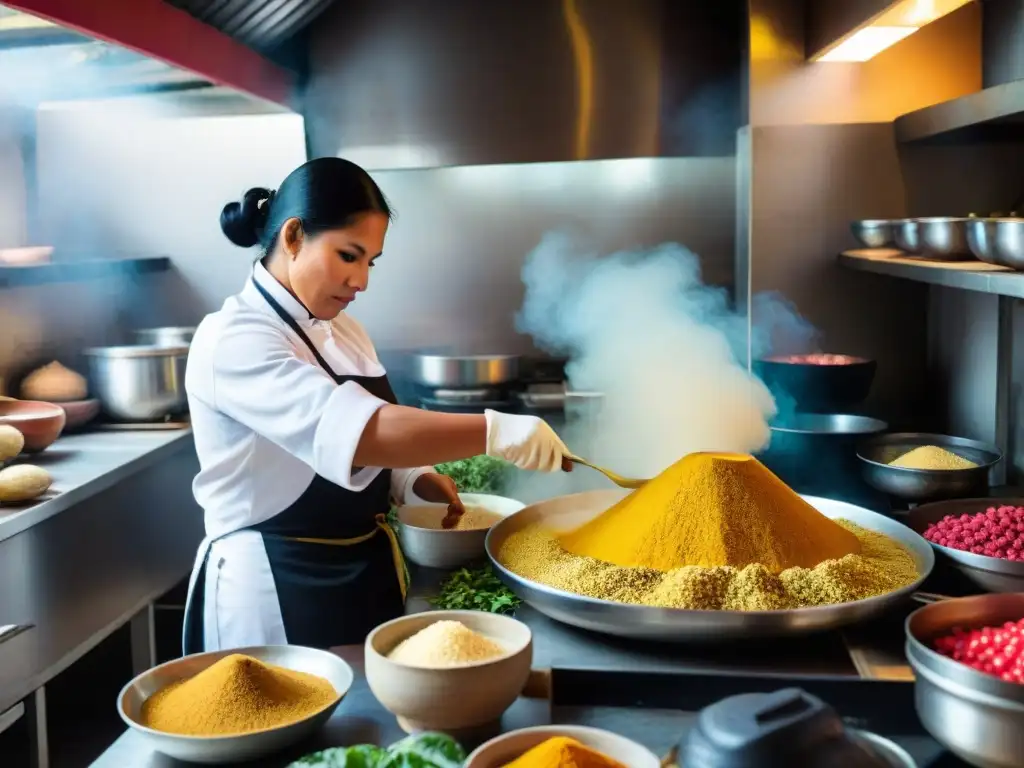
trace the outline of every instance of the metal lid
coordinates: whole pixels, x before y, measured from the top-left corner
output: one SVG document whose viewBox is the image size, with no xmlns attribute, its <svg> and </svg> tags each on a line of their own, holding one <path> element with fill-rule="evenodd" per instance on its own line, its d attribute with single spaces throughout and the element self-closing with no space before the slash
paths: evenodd
<svg viewBox="0 0 1024 768">
<path fill-rule="evenodd" d="M 124 346 L 98 347 L 84 350 L 84 354 L 88 356 L 110 358 L 136 358 L 186 356 L 190 347 L 182 345 L 177 346 L 155 345 L 126 345 Z"/>
</svg>

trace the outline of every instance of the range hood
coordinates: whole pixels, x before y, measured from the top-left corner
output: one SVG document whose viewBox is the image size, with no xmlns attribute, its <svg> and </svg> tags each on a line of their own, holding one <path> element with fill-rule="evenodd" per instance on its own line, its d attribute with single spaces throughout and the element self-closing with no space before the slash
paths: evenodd
<svg viewBox="0 0 1024 768">
<path fill-rule="evenodd" d="M 335 5 L 309 29 L 309 80 L 300 101 L 312 155 L 341 155 L 374 169 L 663 156 L 721 156 L 735 154 L 736 130 L 745 120 L 741 90 L 742 44 L 746 37 L 746 4 L 731 2 L 682 3 L 671 0 L 523 0 L 509 3 L 483 3 L 478 0 L 447 0 L 443 3 L 400 0 L 352 0 Z"/>
</svg>

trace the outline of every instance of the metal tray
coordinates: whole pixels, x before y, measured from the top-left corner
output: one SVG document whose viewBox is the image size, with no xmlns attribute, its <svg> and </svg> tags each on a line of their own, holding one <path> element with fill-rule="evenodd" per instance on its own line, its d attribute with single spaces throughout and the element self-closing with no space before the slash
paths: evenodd
<svg viewBox="0 0 1024 768">
<path fill-rule="evenodd" d="M 929 542 L 928 543 L 973 582 L 988 592 L 1024 592 L 1024 562 L 1007 560 L 963 551 Z M 908 523 L 912 529 L 922 535 L 929 525 L 949 515 L 973 514 L 993 506 L 1024 506 L 1024 498 L 975 498 L 937 502 L 916 507 L 909 512 Z"/>
<path fill-rule="evenodd" d="M 905 545 L 914 555 L 922 578 L 907 587 L 885 595 L 837 605 L 774 611 L 685 610 L 649 607 L 590 598 L 550 587 L 524 578 L 506 569 L 496 558 L 501 546 L 510 535 L 532 524 L 541 523 L 555 530 L 571 530 L 587 522 L 606 510 L 626 494 L 619 490 L 603 490 L 559 497 L 529 506 L 500 522 L 491 529 L 486 540 L 486 550 L 500 578 L 525 602 L 542 613 L 558 621 L 587 630 L 628 638 L 683 642 L 719 641 L 725 639 L 794 635 L 832 629 L 872 617 L 908 598 L 930 573 L 934 565 L 934 554 L 930 545 L 919 535 L 895 520 L 848 503 L 805 495 L 804 499 L 830 518 L 844 518 L 864 527 L 887 535 Z"/>
</svg>

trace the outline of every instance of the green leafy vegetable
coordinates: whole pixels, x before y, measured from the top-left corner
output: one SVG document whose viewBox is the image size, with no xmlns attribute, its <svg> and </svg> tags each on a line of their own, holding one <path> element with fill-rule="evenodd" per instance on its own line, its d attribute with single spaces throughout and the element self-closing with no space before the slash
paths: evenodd
<svg viewBox="0 0 1024 768">
<path fill-rule="evenodd" d="M 501 460 L 484 455 L 480 455 L 467 459 L 454 461 L 436 465 L 435 469 L 440 473 L 451 477 L 460 493 L 501 494 L 506 488 L 511 472 L 511 465 Z"/>
<path fill-rule="evenodd" d="M 360 745 L 327 749 L 302 757 L 287 768 L 460 768 L 466 758 L 466 753 L 458 743 L 445 734 L 435 733 L 425 733 L 407 737 L 385 749 L 372 745 Z"/>
<path fill-rule="evenodd" d="M 387 751 L 377 746 L 364 744 L 347 747 L 331 748 L 305 756 L 293 762 L 288 768 L 379 768 L 387 758 Z"/>
<path fill-rule="evenodd" d="M 503 584 L 494 572 L 492 567 L 489 565 L 478 569 L 463 568 L 456 571 L 442 584 L 440 593 L 429 601 L 434 607 L 449 610 L 475 610 L 500 614 L 512 614 L 522 601 Z"/>
</svg>

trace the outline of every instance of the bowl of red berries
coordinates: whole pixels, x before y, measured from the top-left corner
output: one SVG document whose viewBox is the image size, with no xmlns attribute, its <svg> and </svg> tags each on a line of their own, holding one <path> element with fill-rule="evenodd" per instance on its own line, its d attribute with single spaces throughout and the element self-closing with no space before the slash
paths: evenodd
<svg viewBox="0 0 1024 768">
<path fill-rule="evenodd" d="M 1024 764 L 1024 594 L 1006 593 L 943 600 L 914 611 L 906 621 L 906 655 L 915 675 L 915 702 L 918 715 L 925 728 L 934 738 L 969 764 L 983 768 L 1018 768 Z"/>
<path fill-rule="evenodd" d="M 909 516 L 910 527 L 929 541 L 942 558 L 959 570 L 977 585 L 989 592 L 1024 592 L 1024 498 L 978 498 L 938 502 L 922 505 L 911 510 Z"/>
</svg>

